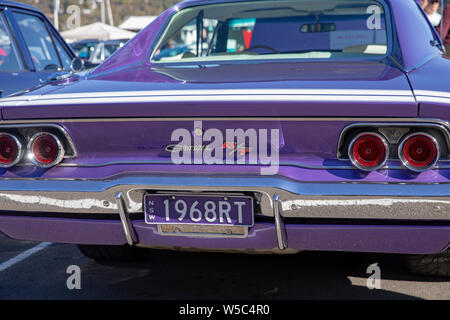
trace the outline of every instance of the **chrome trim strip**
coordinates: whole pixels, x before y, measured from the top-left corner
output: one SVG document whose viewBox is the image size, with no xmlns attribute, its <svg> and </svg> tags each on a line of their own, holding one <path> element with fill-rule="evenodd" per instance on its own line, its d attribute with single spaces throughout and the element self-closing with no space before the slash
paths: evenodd
<svg viewBox="0 0 450 320">
<path fill-rule="evenodd" d="M 299 95 L 324 97 L 329 96 L 351 96 L 355 97 L 359 96 L 374 97 L 395 97 L 414 98 L 413 93 L 409 90 L 401 90 L 359 89 L 289 89 L 251 88 L 249 89 L 209 89 L 159 90 L 133 91 L 89 92 L 58 94 L 34 95 L 4 98 L 0 100 L 0 104 L 10 102 L 20 102 L 24 103 L 31 102 L 38 102 L 55 100 L 88 99 L 117 98 L 115 99 L 127 98 L 154 97 L 167 97 L 176 96 L 180 97 L 197 96 L 235 96 L 251 95 L 255 96 L 266 95 Z"/>
<path fill-rule="evenodd" d="M 287 237 L 285 228 L 282 217 L 282 209 L 283 211 L 282 203 L 278 194 L 273 195 L 273 212 L 275 219 L 275 230 L 276 228 L 278 246 L 280 250 L 284 250 L 288 248 L 287 243 Z"/>
<path fill-rule="evenodd" d="M 426 133 L 422 132 L 417 132 L 410 134 L 405 137 L 400 144 L 398 150 L 399 157 L 403 165 L 410 170 L 416 172 L 423 172 L 435 167 L 440 157 L 440 147 L 438 141 L 432 136 Z M 432 163 L 425 167 L 420 168 L 416 167 L 415 167 L 405 159 L 403 152 L 404 146 L 407 141 L 416 136 L 424 136 L 429 139 L 430 139 L 433 144 L 435 145 L 436 149 L 436 154 L 434 159 Z"/>
<path fill-rule="evenodd" d="M 168 160 L 167 161 L 157 160 L 154 161 L 112 161 L 101 163 L 62 163 L 56 166 L 59 167 L 71 167 L 92 168 L 103 167 L 107 166 L 120 165 L 174 165 L 172 161 Z M 285 166 L 293 166 L 307 169 L 318 170 L 328 169 L 333 170 L 355 170 L 355 167 L 350 165 L 336 166 L 330 166 L 310 165 L 288 161 L 280 161 L 278 165 Z M 402 166 L 390 166 L 389 169 L 406 169 Z M 223 166 L 239 166 L 236 164 L 228 164 L 224 163 Z M 265 166 L 261 164 L 259 165 L 247 164 L 244 166 Z M 192 165 L 185 165 L 188 166 L 199 166 L 192 163 Z M 28 164 L 22 164 L 22 166 L 26 166 Z"/>
<path fill-rule="evenodd" d="M 297 121 L 307 122 L 318 121 L 324 122 L 328 121 L 345 122 L 359 121 L 368 122 L 368 121 L 381 123 L 390 121 L 395 122 L 410 122 L 414 123 L 421 122 L 432 122 L 444 125 L 448 128 L 450 128 L 450 124 L 446 121 L 438 119 L 428 118 L 407 118 L 400 117 L 396 118 L 366 117 L 288 117 L 275 117 L 269 116 L 267 117 L 146 117 L 138 118 L 134 117 L 108 118 L 82 118 L 60 119 L 36 119 L 14 120 L 1 120 L 0 125 L 7 124 L 25 124 L 48 123 L 52 123 L 56 124 L 63 123 L 72 123 L 123 122 L 150 122 L 173 121 L 197 121 L 201 120 L 206 121 L 288 121 L 292 122 Z"/>
<path fill-rule="evenodd" d="M 0 206 L 2 211 L 9 215 L 16 213 L 35 212 L 82 214 L 89 214 L 94 217 L 100 214 L 122 214 L 123 221 L 127 222 L 127 213 L 143 213 L 143 196 L 148 192 L 189 192 L 193 194 L 224 194 L 249 192 L 259 195 L 260 207 L 256 214 L 268 217 L 279 217 L 359 219 L 426 220 L 435 220 L 450 221 L 450 183 L 433 184 L 395 183 L 388 184 L 376 183 L 306 183 L 279 177 L 241 176 L 222 177 L 212 176 L 207 177 L 178 175 L 170 176 L 129 176 L 103 181 L 99 180 L 73 181 L 26 179 L 26 183 L 21 180 L 0 180 Z M 278 224 L 282 232 L 282 219 L 278 219 Z"/>
<path fill-rule="evenodd" d="M 121 91 L 110 91 L 88 92 L 36 95 L 26 95 L 14 97 L 6 97 L 0 100 L 0 103 L 6 101 L 26 101 L 38 99 L 39 100 L 75 98 L 106 97 L 122 97 L 145 96 L 157 96 L 180 95 L 221 95 L 262 94 L 296 94 L 333 95 L 338 94 L 347 95 L 381 95 L 404 96 L 412 96 L 412 92 L 408 90 L 370 89 L 357 89 L 353 88 L 343 89 L 304 89 L 296 88 L 292 89 L 286 88 L 282 89 L 274 88 L 249 88 L 247 89 L 183 89 L 179 90 L 165 89 L 161 90 Z"/>
<path fill-rule="evenodd" d="M 248 236 L 248 231 L 249 227 L 240 227 L 245 231 L 241 234 L 232 234 L 230 235 L 222 233 L 216 233 L 212 232 L 208 233 L 204 232 L 203 233 L 197 232 L 187 232 L 183 231 L 179 232 L 167 232 L 163 230 L 163 226 L 161 225 L 157 225 L 158 233 L 159 235 L 164 236 L 172 236 L 189 237 L 212 238 L 247 238 Z M 179 225 L 175 224 L 172 226 L 180 226 L 182 227 L 186 225 Z M 201 228 L 206 226 L 202 225 L 197 227 L 197 228 Z"/>
<path fill-rule="evenodd" d="M 169 161 L 161 161 L 113 161 L 101 163 L 61 163 L 55 167 L 88 168 L 94 168 L 118 165 L 173 165 L 173 162 Z M 289 166 L 296 167 L 304 169 L 317 170 L 357 170 L 359 169 L 351 165 L 330 166 L 328 165 L 311 165 L 289 161 L 279 161 L 279 166 Z M 389 169 L 392 170 L 408 170 L 402 165 L 386 165 L 378 169 L 385 170 Z M 438 165 L 433 169 L 450 169 L 450 165 Z M 224 163 L 223 165 L 230 166 L 238 166 L 235 164 L 228 164 Z M 30 164 L 20 164 L 17 166 L 30 166 Z M 246 164 L 245 166 L 260 166 L 258 165 Z M 441 160 L 440 162 L 449 162 L 447 161 Z M 198 166 L 193 164 L 188 166 Z M 395 161 L 400 163 L 399 159 Z"/>
<path fill-rule="evenodd" d="M 127 241 L 127 243 L 131 246 L 135 245 L 138 241 L 138 239 L 135 231 L 132 224 L 124 199 L 122 192 L 118 192 L 115 197 L 121 221 Z"/>
<path fill-rule="evenodd" d="M 450 98 L 444 97 L 439 97 L 421 96 L 417 96 L 417 101 L 420 103 L 432 103 L 449 104 L 450 102 Z"/>
<path fill-rule="evenodd" d="M 442 98 L 449 98 L 450 100 L 450 92 L 439 91 L 427 90 L 414 90 L 414 94 L 417 96 L 420 96 L 425 98 L 429 97 Z"/>
<path fill-rule="evenodd" d="M 41 100 L 32 101 L 25 103 L 6 102 L 1 105 L 5 107 L 25 106 L 42 106 L 71 104 L 78 105 L 105 104 L 116 104 L 129 103 L 131 98 L 133 103 L 162 103 L 173 102 L 177 103 L 184 102 L 339 102 L 375 102 L 396 103 L 400 102 L 407 103 L 415 103 L 414 97 L 396 96 L 379 96 L 331 95 L 327 96 L 311 95 L 269 95 L 259 94 L 257 95 L 217 95 L 213 96 L 209 95 L 183 96 L 168 96 L 146 97 L 95 98 L 83 99 Z"/>
</svg>

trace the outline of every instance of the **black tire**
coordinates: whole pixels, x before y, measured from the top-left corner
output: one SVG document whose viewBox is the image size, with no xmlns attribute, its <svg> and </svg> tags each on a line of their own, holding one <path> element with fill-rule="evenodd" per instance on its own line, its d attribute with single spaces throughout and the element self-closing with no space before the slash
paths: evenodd
<svg viewBox="0 0 450 320">
<path fill-rule="evenodd" d="M 118 246 L 100 245 L 77 245 L 82 254 L 91 259 L 101 262 L 127 261 L 141 260 L 144 256 L 143 251 L 145 250 L 127 245 Z"/>
<path fill-rule="evenodd" d="M 426 255 L 416 255 L 407 257 L 407 265 L 409 269 L 412 273 L 423 275 L 437 276 L 450 277 L 450 247 L 444 252 L 438 254 Z"/>
</svg>

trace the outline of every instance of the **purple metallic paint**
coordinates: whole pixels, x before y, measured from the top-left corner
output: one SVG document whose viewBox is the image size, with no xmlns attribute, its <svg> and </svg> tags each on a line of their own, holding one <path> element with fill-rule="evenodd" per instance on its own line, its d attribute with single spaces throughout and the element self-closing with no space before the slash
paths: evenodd
<svg viewBox="0 0 450 320">
<path fill-rule="evenodd" d="M 14 239 L 26 239 L 32 241 L 46 241 L 67 243 L 88 244 L 121 245 L 126 243 L 126 240 L 121 223 L 117 221 L 99 220 L 71 219 L 26 217 L 8 216 L 0 216 L 0 221 L 1 231 L 7 236 Z"/>
<path fill-rule="evenodd" d="M 211 90 L 232 89 L 310 89 L 381 90 L 389 89 L 410 92 L 410 87 L 405 75 L 397 69 L 376 62 L 354 63 L 298 63 L 294 64 L 278 63 L 264 63 L 240 66 L 221 65 L 199 68 L 135 68 L 101 76 L 64 86 L 59 86 L 51 94 L 64 94 L 98 92 L 122 92 L 126 95 L 132 95 L 132 91 L 171 90 L 190 90 L 207 89 Z M 126 104 L 116 103 L 78 105 L 76 100 L 71 104 L 46 106 L 42 105 L 7 107 L 2 107 L 2 115 L 5 120 L 22 119 L 88 118 L 109 117 L 165 117 L 177 115 L 194 116 L 220 116 L 224 117 L 241 116 L 254 116 L 256 111 L 258 116 L 306 116 L 417 117 L 417 104 L 413 102 L 381 102 L 371 101 L 369 97 L 367 102 L 291 102 L 276 103 L 270 102 L 246 102 L 220 103 L 214 102 L 166 103 L 145 103 L 131 102 Z"/>
<path fill-rule="evenodd" d="M 400 253 L 407 254 L 427 254 L 441 252 L 449 245 L 450 227 L 386 226 L 348 225 L 286 225 L 287 236 L 290 248 L 300 250 Z M 35 218 L 0 216 L 0 223 L 3 232 L 7 237 L 37 241 L 46 241 L 85 244 L 121 245 L 126 243 L 120 221 L 83 220 L 50 218 Z M 143 221 L 135 220 L 133 224 L 140 244 L 147 246 L 176 248 L 181 246 L 185 247 L 211 249 L 228 249 L 239 248 L 251 251 L 255 249 L 270 250 L 277 247 L 275 225 L 268 223 L 256 223 L 250 230 L 247 238 L 212 238 L 183 237 L 181 241 L 179 236 L 160 236 L 155 225 L 148 225 Z"/>
<path fill-rule="evenodd" d="M 8 170 L 0 170 L 0 176 L 4 178 L 28 178 L 32 177 L 47 179 L 105 179 L 130 172 L 155 173 L 175 172 L 181 174 L 241 174 L 258 175 L 260 166 L 210 166 L 206 165 L 188 166 L 172 166 L 170 154 L 164 150 L 167 145 L 175 143 L 170 141 L 171 132 L 178 128 L 193 129 L 193 121 L 170 121 L 102 122 L 102 130 L 98 130 L 98 122 L 92 122 L 66 122 L 62 124 L 71 135 L 78 152 L 77 158 L 64 160 L 64 165 L 78 165 L 87 167 L 55 167 L 48 170 L 39 169 L 32 166 L 18 166 Z M 217 128 L 224 132 L 228 128 L 280 129 L 283 141 L 280 154 L 281 167 L 278 175 L 295 180 L 346 182 L 356 181 L 367 182 L 390 182 L 441 183 L 448 182 L 450 170 L 433 170 L 418 174 L 405 170 L 380 170 L 367 174 L 354 169 L 346 170 L 339 169 L 342 165 L 351 166 L 350 161 L 336 161 L 338 139 L 341 131 L 351 121 L 316 121 L 312 122 L 292 121 L 247 121 L 243 120 L 225 121 L 210 121 L 204 120 L 203 129 Z M 130 162 L 130 164 L 112 165 L 95 166 L 116 161 Z M 400 166 L 398 161 L 389 164 Z M 314 170 L 307 167 L 319 167 Z"/>
<path fill-rule="evenodd" d="M 424 65 L 412 71 L 408 75 L 408 76 L 416 94 L 419 90 L 436 91 L 436 95 L 448 93 L 450 92 L 450 58 L 444 57 L 436 57 Z M 426 101 L 421 101 L 419 104 L 419 116 L 425 118 L 438 118 L 446 121 L 450 121 L 450 107 L 449 103 Z"/>
<path fill-rule="evenodd" d="M 373 62 L 274 62 L 223 64 L 198 67 L 173 68 L 151 64 L 149 58 L 152 44 L 167 21 L 178 9 L 169 9 L 113 56 L 82 80 L 64 84 L 43 86 L 25 95 L 65 94 L 91 92 L 211 89 L 283 89 L 290 88 L 310 89 L 435 90 L 449 92 L 450 74 L 450 61 L 440 57 L 439 50 L 431 45 L 424 18 L 413 2 L 408 0 L 389 0 L 401 49 L 402 67 L 406 72 L 385 63 Z M 344 102 L 270 103 L 241 102 L 235 103 L 141 103 L 81 105 L 77 104 L 1 107 L 1 114 L 4 120 L 136 117 L 217 117 L 246 116 L 291 117 L 423 117 L 450 120 L 450 108 L 448 104 L 423 103 L 369 103 Z M 382 170 L 366 174 L 356 170 L 333 170 L 332 166 L 349 165 L 348 161 L 337 161 L 336 150 L 339 133 L 350 121 L 301 122 L 276 120 L 262 121 L 236 121 L 204 122 L 205 127 L 235 128 L 239 127 L 280 128 L 289 151 L 281 154 L 281 161 L 313 166 L 330 166 L 330 169 L 308 169 L 286 164 L 281 167 L 278 176 L 295 181 L 324 182 L 449 183 L 450 170 L 433 170 L 418 174 L 403 170 Z M 286 225 L 289 247 L 301 250 L 333 250 L 424 254 L 438 252 L 449 246 L 450 226 L 433 227 L 429 226 Z M 171 130 L 180 126 L 191 128 L 192 122 L 159 121 L 145 122 L 103 122 L 100 131 L 98 122 L 64 122 L 60 124 L 66 128 L 78 149 L 79 155 L 76 159 L 66 160 L 65 164 L 93 164 L 119 160 L 142 161 L 168 161 L 159 154 L 169 142 Z M 120 221 L 107 221 L 0 216 L 0 230 L 10 237 L 20 239 L 88 244 L 124 244 L 126 241 Z M 57 167 L 47 170 L 24 166 L 0 172 L 1 178 L 84 179 L 108 179 L 115 176 L 140 173 L 151 174 L 166 173 L 197 177 L 230 176 L 256 176 L 259 172 L 259 166 L 176 166 L 169 164 L 125 164 L 96 167 Z M 207 239 L 160 236 L 154 226 L 148 226 L 142 221 L 135 221 L 134 225 L 141 243 L 146 245 L 179 247 L 269 249 L 277 247 L 274 224 L 258 223 L 249 230 L 249 239 Z M 177 8 L 215 2 L 231 2 L 237 0 L 208 1 L 196 0 L 182 3 Z"/>
<path fill-rule="evenodd" d="M 228 176 L 233 175 L 254 177 L 260 175 L 260 166 L 226 166 L 178 165 L 180 166 L 151 164 L 145 165 L 121 165 L 110 165 L 103 167 L 91 167 L 83 168 L 61 167 L 50 170 L 37 169 L 32 167 L 22 167 L 2 176 L 5 178 L 27 178 L 56 179 L 61 178 L 61 176 L 79 179 L 107 179 L 127 174 L 178 174 L 184 176 Z M 343 182 L 392 183 L 448 183 L 450 176 L 450 170 L 433 170 L 421 173 L 413 173 L 407 170 L 383 170 L 372 172 L 367 174 L 357 170 L 327 169 L 310 169 L 298 168 L 293 166 L 285 165 L 280 168 L 277 177 L 286 178 L 296 181 L 313 182 Z"/>
</svg>

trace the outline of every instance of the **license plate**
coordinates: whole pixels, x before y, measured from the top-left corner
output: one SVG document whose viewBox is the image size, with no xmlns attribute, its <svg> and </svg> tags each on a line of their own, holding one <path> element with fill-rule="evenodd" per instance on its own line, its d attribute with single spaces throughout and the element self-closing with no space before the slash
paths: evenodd
<svg viewBox="0 0 450 320">
<path fill-rule="evenodd" d="M 144 196 L 145 220 L 146 224 L 181 224 L 204 225 L 235 226 L 245 226 L 250 227 L 254 226 L 253 202 L 251 197 L 229 196 L 203 195 L 171 195 L 149 194 Z"/>
</svg>

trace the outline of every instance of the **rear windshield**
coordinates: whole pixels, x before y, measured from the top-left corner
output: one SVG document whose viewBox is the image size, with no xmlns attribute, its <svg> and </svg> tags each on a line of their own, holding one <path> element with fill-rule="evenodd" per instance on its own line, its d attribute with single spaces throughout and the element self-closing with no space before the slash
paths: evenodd
<svg viewBox="0 0 450 320">
<path fill-rule="evenodd" d="M 386 25 L 386 14 L 382 4 L 376 1 L 364 0 L 261 0 L 255 1 L 199 6 L 182 10 L 173 16 L 152 55 L 153 62 L 195 62 L 219 60 L 301 59 L 355 59 L 371 57 L 384 57 L 388 49 Z"/>
</svg>

